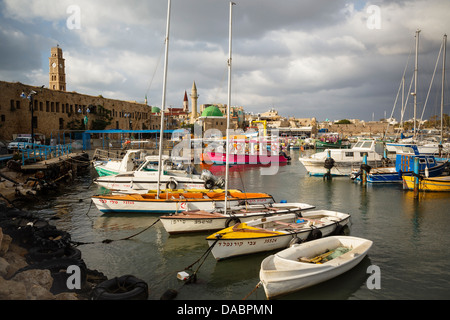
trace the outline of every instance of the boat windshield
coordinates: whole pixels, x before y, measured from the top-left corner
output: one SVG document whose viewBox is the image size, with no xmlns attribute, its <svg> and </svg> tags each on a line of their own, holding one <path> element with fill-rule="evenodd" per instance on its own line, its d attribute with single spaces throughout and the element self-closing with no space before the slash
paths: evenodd
<svg viewBox="0 0 450 320">
<path fill-rule="evenodd" d="M 370 149 L 372 145 L 372 141 L 358 141 L 354 146 L 354 148 L 359 148 Z"/>
</svg>

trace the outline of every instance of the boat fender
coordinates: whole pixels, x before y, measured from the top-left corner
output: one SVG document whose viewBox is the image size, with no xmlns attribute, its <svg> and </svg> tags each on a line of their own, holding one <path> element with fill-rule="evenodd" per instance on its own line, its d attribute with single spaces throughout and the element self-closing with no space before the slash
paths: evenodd
<svg viewBox="0 0 450 320">
<path fill-rule="evenodd" d="M 280 151 L 279 154 L 280 155 L 281 155 L 287 159 L 289 162 L 291 159 L 291 157 L 287 155 L 284 151 Z"/>
<path fill-rule="evenodd" d="M 324 168 L 329 169 L 333 168 L 335 163 L 335 160 L 332 158 L 327 158 L 324 163 Z"/>
<path fill-rule="evenodd" d="M 166 188 L 169 189 L 177 189 L 177 182 L 173 180 L 172 180 L 168 182 L 167 181 Z"/>
<path fill-rule="evenodd" d="M 160 300 L 172 300 L 177 296 L 178 292 L 174 289 L 168 289 L 167 291 L 163 293 L 163 294 L 160 298 Z"/>
<path fill-rule="evenodd" d="M 227 228 L 234 225 L 241 223 L 240 219 L 236 217 L 231 217 L 227 219 L 225 223 L 225 227 Z M 235 223 L 232 223 L 233 222 Z"/>
<path fill-rule="evenodd" d="M 318 239 L 322 237 L 322 233 L 319 229 L 315 228 L 313 229 L 312 229 L 307 238 L 307 241 L 314 240 Z"/>
<path fill-rule="evenodd" d="M 147 300 L 148 296 L 148 287 L 147 283 L 139 279 L 132 275 L 124 275 L 120 277 L 116 277 L 105 281 L 101 283 L 92 290 L 91 296 L 91 300 Z"/>
<path fill-rule="evenodd" d="M 360 168 L 368 173 L 370 173 L 371 168 L 372 167 L 368 165 L 363 163 L 364 164 L 361 164 Z"/>
<path fill-rule="evenodd" d="M 211 179 L 209 179 L 205 181 L 204 185 L 206 189 L 211 189 L 213 188 L 215 184 L 213 180 Z"/>
<path fill-rule="evenodd" d="M 296 237 L 294 237 L 291 241 L 290 239 L 289 246 L 290 247 L 294 245 L 299 244 L 303 242 L 300 238 Z"/>
</svg>

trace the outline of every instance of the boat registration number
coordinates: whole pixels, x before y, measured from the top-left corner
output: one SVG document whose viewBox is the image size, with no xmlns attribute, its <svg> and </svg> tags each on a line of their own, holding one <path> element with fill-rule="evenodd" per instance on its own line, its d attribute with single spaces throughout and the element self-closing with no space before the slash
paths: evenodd
<svg viewBox="0 0 450 320">
<path fill-rule="evenodd" d="M 248 246 L 252 246 L 257 245 L 257 242 L 255 241 L 220 241 L 216 244 L 219 246 L 226 247 L 234 247 L 232 246 L 239 247 L 244 245 Z M 277 239 L 267 239 L 263 242 L 266 243 L 272 243 L 277 242 Z"/>
<path fill-rule="evenodd" d="M 201 220 L 194 220 L 194 224 L 211 224 L 212 222 L 212 220 L 210 219 L 203 219 Z M 182 224 L 186 223 L 186 220 L 182 219 L 173 219 L 172 221 L 171 219 L 171 224 L 184 223 Z"/>
<path fill-rule="evenodd" d="M 99 202 L 102 203 L 107 204 L 105 203 L 115 204 L 119 204 L 119 201 L 115 200 L 108 200 L 100 199 Z M 123 204 L 134 204 L 134 201 L 122 201 Z"/>
</svg>

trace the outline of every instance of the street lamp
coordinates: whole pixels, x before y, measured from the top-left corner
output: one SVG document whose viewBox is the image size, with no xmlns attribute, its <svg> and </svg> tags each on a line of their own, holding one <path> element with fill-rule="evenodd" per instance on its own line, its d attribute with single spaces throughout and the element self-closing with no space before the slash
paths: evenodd
<svg viewBox="0 0 450 320">
<path fill-rule="evenodd" d="M 34 141 L 35 143 L 34 136 L 34 120 L 33 122 L 34 114 L 34 108 L 33 97 L 38 93 L 32 89 L 28 95 L 26 95 L 23 91 L 20 96 L 20 97 L 24 99 L 28 99 L 29 101 L 29 105 L 31 112 L 31 139 L 34 149 Z"/>
</svg>

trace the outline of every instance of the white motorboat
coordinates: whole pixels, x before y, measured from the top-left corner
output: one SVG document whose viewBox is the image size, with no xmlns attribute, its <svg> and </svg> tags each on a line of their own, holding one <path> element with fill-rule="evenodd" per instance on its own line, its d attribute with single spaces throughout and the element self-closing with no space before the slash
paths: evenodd
<svg viewBox="0 0 450 320">
<path fill-rule="evenodd" d="M 294 245 L 264 259 L 261 264 L 260 275 L 260 280 L 264 288 L 265 293 L 268 299 L 271 299 L 309 287 L 336 277 L 346 272 L 356 266 L 367 254 L 373 243 L 371 240 L 356 237 L 346 236 L 332 236 L 300 244 Z"/>
<path fill-rule="evenodd" d="M 364 154 L 367 154 L 367 165 L 373 167 L 382 165 L 383 155 L 376 151 L 377 140 L 373 139 L 361 139 L 350 149 L 329 149 L 313 154 L 308 157 L 300 157 L 299 160 L 310 175 L 317 176 L 322 176 L 328 173 L 328 169 L 330 169 L 330 174 L 334 176 L 346 176 L 351 174 L 353 169 L 359 168 L 363 162 L 364 158 Z"/>
<path fill-rule="evenodd" d="M 206 239 L 216 260 L 220 260 L 237 256 L 286 248 L 292 243 L 312 240 L 318 238 L 334 234 L 338 234 L 344 231 L 349 222 L 350 218 L 349 214 L 326 210 L 308 210 L 299 214 L 294 213 L 261 218 L 238 224 L 228 228 L 223 229 L 207 237 Z"/>
<path fill-rule="evenodd" d="M 134 171 L 128 171 L 113 175 L 106 175 L 95 178 L 94 182 L 102 187 L 122 193 L 146 193 L 150 190 L 154 190 L 158 189 L 158 170 L 159 156 L 146 156 L 144 162 Z M 201 175 L 192 173 L 192 167 L 183 168 L 182 163 L 175 164 L 168 155 L 161 158 L 162 166 L 159 183 L 159 187 L 162 189 L 211 189 L 216 186 L 222 187 L 223 179 L 217 178 L 208 170 L 203 170 Z M 128 161 L 126 158 L 122 161 Z"/>
<path fill-rule="evenodd" d="M 129 172 L 136 170 L 140 163 L 139 160 L 140 160 L 141 150 L 139 149 L 134 149 L 130 150 L 127 150 L 126 154 L 124 155 L 122 159 L 118 159 L 96 160 L 94 161 L 93 165 L 99 176 L 104 176 L 115 175 L 120 173 Z"/>
<path fill-rule="evenodd" d="M 271 203 L 269 204 L 243 205 L 235 207 L 229 208 L 226 212 L 222 209 L 217 209 L 211 212 L 202 210 L 192 211 L 184 211 L 173 214 L 174 215 L 161 216 L 160 219 L 164 227 L 169 234 L 173 234 L 199 232 L 214 231 L 224 229 L 237 223 L 246 222 L 255 219 L 276 215 L 291 213 L 300 213 L 305 210 L 313 209 L 315 206 L 303 203 Z"/>
</svg>

